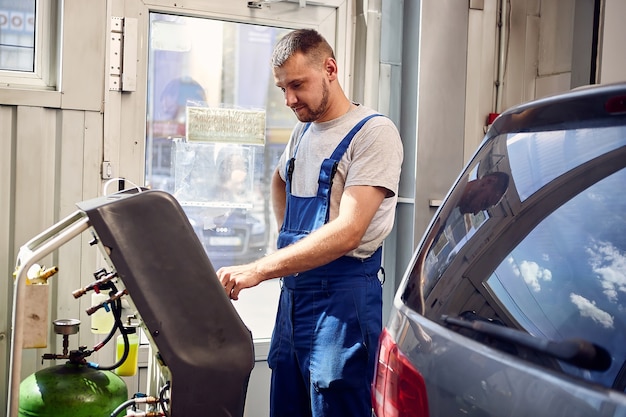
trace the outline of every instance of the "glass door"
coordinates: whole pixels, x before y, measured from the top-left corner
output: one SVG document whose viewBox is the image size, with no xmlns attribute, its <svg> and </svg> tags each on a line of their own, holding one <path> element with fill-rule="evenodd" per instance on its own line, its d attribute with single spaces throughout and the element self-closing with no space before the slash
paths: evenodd
<svg viewBox="0 0 626 417">
<path fill-rule="evenodd" d="M 215 269 L 222 266 L 247 263 L 275 250 L 277 228 L 270 202 L 270 178 L 297 119 L 285 105 L 282 92 L 275 86 L 270 66 L 270 58 L 275 42 L 291 29 L 269 25 L 227 21 L 213 18 L 184 16 L 152 11 L 149 15 L 149 27 L 145 180 L 147 186 L 166 191 L 177 197 Z M 252 289 L 244 290 L 234 305 L 256 340 L 271 338 L 279 293 L 279 280 L 269 280 Z M 332 27 L 331 39 L 335 36 L 335 21 L 332 26 L 325 22 L 324 28 Z"/>
</svg>

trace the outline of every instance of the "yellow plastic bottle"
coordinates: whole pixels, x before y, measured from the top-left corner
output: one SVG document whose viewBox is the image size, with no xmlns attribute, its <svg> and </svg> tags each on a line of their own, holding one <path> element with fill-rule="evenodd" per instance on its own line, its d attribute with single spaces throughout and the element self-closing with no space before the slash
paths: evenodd
<svg viewBox="0 0 626 417">
<path fill-rule="evenodd" d="M 113 313 L 110 311 L 106 311 L 103 307 L 95 312 L 91 316 L 91 332 L 94 334 L 108 334 L 111 330 L 115 323 Z M 105 301 L 109 299 L 109 295 L 102 293 L 92 293 L 91 298 L 91 305 L 93 306 L 101 304 Z"/>
<path fill-rule="evenodd" d="M 138 355 L 139 339 L 136 326 L 130 325 L 123 329 L 127 333 L 129 345 L 129 352 L 126 359 L 119 367 L 115 369 L 115 373 L 120 376 L 133 376 L 136 374 L 138 366 Z M 125 344 L 122 335 L 118 335 L 116 343 L 116 363 L 123 356 Z"/>
</svg>

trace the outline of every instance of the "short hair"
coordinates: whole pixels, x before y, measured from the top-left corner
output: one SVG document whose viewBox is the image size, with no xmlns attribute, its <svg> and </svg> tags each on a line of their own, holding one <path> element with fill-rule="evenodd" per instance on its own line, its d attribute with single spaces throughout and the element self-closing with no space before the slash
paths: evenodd
<svg viewBox="0 0 626 417">
<path fill-rule="evenodd" d="M 500 197 L 505 193 L 508 187 L 509 181 L 509 175 L 503 172 L 495 171 L 487 174 L 482 177 L 483 178 L 488 177 L 492 177 L 496 179 L 496 184 L 494 189 Z"/>
<path fill-rule="evenodd" d="M 323 36 L 313 29 L 298 29 L 289 33 L 279 40 L 274 49 L 271 62 L 274 68 L 283 66 L 286 61 L 295 54 L 299 52 L 307 55 L 312 63 L 316 62 L 320 64 L 328 57 L 335 58 L 333 50 Z"/>
</svg>

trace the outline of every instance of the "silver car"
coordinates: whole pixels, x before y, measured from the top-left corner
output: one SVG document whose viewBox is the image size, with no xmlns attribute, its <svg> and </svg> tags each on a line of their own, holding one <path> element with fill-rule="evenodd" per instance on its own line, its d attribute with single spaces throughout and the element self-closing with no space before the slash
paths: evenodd
<svg viewBox="0 0 626 417">
<path fill-rule="evenodd" d="M 463 170 L 424 234 L 397 291 L 391 316 L 380 338 L 378 363 L 372 387 L 373 406 L 376 416 L 532 416 L 626 416 L 626 183 L 626 84 L 588 87 L 511 108 L 496 119 L 470 163 Z"/>
</svg>

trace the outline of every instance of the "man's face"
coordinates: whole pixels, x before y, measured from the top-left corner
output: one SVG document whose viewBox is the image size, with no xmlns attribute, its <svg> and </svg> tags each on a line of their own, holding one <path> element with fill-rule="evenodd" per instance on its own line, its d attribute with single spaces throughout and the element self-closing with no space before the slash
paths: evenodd
<svg viewBox="0 0 626 417">
<path fill-rule="evenodd" d="M 296 53 L 291 57 L 280 67 L 273 69 L 274 78 L 277 86 L 283 91 L 285 99 L 285 104 L 292 109 L 298 119 L 302 122 L 306 122 L 323 121 L 324 115 L 328 109 L 329 89 L 328 81 L 321 65 L 313 65 L 302 53 Z"/>
<path fill-rule="evenodd" d="M 459 203 L 459 208 L 462 213 L 471 213 L 475 215 L 479 212 L 497 204 L 502 196 L 502 192 L 498 190 L 497 179 L 494 177 L 486 176 L 477 180 L 471 181 L 467 184 L 466 189 Z"/>
</svg>

